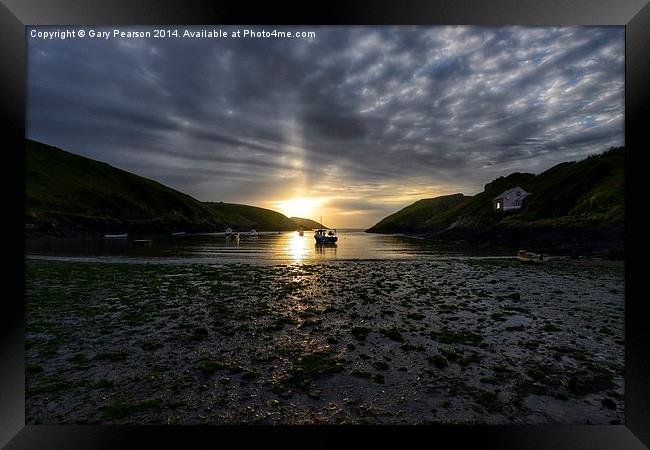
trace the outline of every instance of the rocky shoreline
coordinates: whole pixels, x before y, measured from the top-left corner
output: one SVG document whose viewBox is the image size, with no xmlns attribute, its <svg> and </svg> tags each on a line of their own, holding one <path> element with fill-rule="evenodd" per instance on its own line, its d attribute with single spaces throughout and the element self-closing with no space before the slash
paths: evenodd
<svg viewBox="0 0 650 450">
<path fill-rule="evenodd" d="M 241 264 L 184 266 L 27 261 L 26 420 L 28 424 L 94 423 L 209 424 L 233 423 L 288 424 L 359 424 L 474 423 L 497 424 L 579 423 L 610 424 L 624 421 L 624 264 L 596 259 L 550 259 L 543 267 L 527 267 L 510 258 L 422 261 L 342 261 L 311 265 L 250 266 Z"/>
</svg>

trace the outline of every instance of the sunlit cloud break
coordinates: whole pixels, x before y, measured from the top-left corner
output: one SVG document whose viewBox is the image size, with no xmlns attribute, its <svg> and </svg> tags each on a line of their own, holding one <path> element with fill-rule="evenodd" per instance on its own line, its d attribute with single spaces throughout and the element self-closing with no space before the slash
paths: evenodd
<svg viewBox="0 0 650 450">
<path fill-rule="evenodd" d="M 203 200 L 243 203 L 271 208 L 288 215 L 299 215 L 337 226 L 365 227 L 418 199 L 459 192 L 474 194 L 492 179 L 516 171 L 539 172 L 559 162 L 578 159 L 624 143 L 624 27 L 401 27 L 302 27 L 306 31 L 316 31 L 316 37 L 301 39 L 64 39 L 28 39 L 27 136 L 153 179 Z"/>
</svg>

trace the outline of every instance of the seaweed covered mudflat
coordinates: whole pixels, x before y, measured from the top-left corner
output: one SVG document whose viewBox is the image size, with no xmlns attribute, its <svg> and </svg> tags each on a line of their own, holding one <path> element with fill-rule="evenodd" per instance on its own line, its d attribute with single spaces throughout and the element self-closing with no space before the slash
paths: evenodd
<svg viewBox="0 0 650 450">
<path fill-rule="evenodd" d="M 310 265 L 255 266 L 251 265 L 163 265 L 28 261 L 26 281 L 26 419 L 28 424 L 94 423 L 208 424 L 231 423 L 278 424 L 413 423 L 587 423 L 606 424 L 624 421 L 624 301 L 622 264 L 595 260 L 550 260 L 543 266 L 528 267 L 512 259 L 443 259 L 422 261 L 342 261 Z"/>
</svg>

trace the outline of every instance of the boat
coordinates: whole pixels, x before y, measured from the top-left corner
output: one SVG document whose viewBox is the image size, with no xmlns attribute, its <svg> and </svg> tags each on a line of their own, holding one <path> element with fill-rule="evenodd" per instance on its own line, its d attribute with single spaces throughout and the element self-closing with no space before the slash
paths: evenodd
<svg viewBox="0 0 650 450">
<path fill-rule="evenodd" d="M 173 231 L 172 236 L 183 236 L 187 233 L 185 232 L 174 232 Z"/>
<path fill-rule="evenodd" d="M 109 239 L 126 239 L 128 236 L 128 234 L 106 234 L 104 237 L 104 238 Z"/>
<path fill-rule="evenodd" d="M 304 236 L 304 231 L 302 227 L 298 230 L 298 234 L 301 236 Z"/>
<path fill-rule="evenodd" d="M 256 230 L 254 229 L 253 229 L 246 234 L 249 236 L 257 236 L 258 234 Z"/>
<path fill-rule="evenodd" d="M 519 250 L 517 254 L 518 259 L 521 261 L 525 263 L 540 263 L 542 262 L 544 258 L 543 253 L 538 253 L 540 254 L 529 252 L 525 250 Z"/>
<path fill-rule="evenodd" d="M 336 230 L 328 230 L 323 228 L 315 230 L 314 237 L 318 244 L 328 244 L 337 242 L 338 238 L 336 234 Z"/>
<path fill-rule="evenodd" d="M 233 232 L 232 227 L 231 229 L 230 227 L 225 230 L 225 235 L 226 237 L 231 236 Z"/>
</svg>

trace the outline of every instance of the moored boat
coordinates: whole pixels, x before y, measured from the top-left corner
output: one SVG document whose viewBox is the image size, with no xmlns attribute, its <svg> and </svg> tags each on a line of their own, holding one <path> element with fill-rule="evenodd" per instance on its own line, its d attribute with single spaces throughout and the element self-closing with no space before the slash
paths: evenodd
<svg viewBox="0 0 650 450">
<path fill-rule="evenodd" d="M 231 236 L 233 232 L 232 227 L 231 229 L 230 227 L 225 230 L 225 236 L 227 237 Z"/>
<path fill-rule="evenodd" d="M 518 259 L 521 261 L 525 263 L 540 263 L 542 262 L 544 258 L 543 253 L 538 253 L 540 254 L 529 252 L 525 250 L 519 250 L 517 254 Z"/>
<path fill-rule="evenodd" d="M 128 236 L 128 234 L 124 233 L 126 234 L 106 234 L 104 237 L 104 238 L 109 239 L 126 239 Z"/>
<path fill-rule="evenodd" d="M 185 232 L 174 232 L 173 231 L 172 236 L 183 236 L 187 233 Z"/>
<path fill-rule="evenodd" d="M 317 243 L 321 244 L 328 243 L 336 243 L 338 239 L 336 234 L 336 230 L 318 229 L 315 230 L 314 237 Z"/>
</svg>

